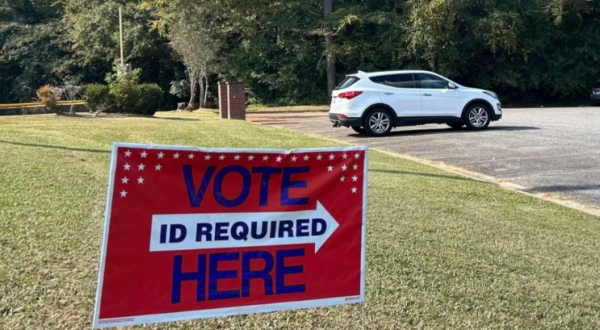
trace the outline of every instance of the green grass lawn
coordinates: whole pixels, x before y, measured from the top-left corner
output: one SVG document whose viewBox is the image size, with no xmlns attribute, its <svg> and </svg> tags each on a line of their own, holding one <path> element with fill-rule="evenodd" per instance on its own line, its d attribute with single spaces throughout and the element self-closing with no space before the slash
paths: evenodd
<svg viewBox="0 0 600 330">
<path fill-rule="evenodd" d="M 552 203 L 444 172 L 434 168 L 371 151 L 368 178 L 367 293 L 366 316 L 369 329 L 600 329 L 600 219 Z M 218 147 L 300 148 L 333 146 L 341 144 L 280 129 L 236 121 L 219 120 L 212 113 L 164 113 L 158 118 L 88 118 L 48 115 L 0 117 L 0 329 L 87 329 L 91 327 L 101 240 L 111 145 L 112 141 Z M 361 329 L 361 306 L 350 305 L 337 307 L 233 317 L 147 326 L 155 329 Z"/>
</svg>

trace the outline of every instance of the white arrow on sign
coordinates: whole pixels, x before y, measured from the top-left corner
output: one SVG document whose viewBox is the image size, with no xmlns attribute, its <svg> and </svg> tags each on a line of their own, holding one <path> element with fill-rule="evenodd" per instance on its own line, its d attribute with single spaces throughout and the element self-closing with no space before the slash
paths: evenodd
<svg viewBox="0 0 600 330">
<path fill-rule="evenodd" d="M 166 251 L 210 249 L 240 247 L 269 246 L 305 244 L 314 244 L 316 253 L 338 227 L 338 223 L 324 207 L 321 203 L 317 201 L 316 209 L 288 212 L 221 213 L 158 215 L 153 215 L 150 242 L 150 251 Z M 290 229 L 290 222 L 294 223 Z"/>
</svg>

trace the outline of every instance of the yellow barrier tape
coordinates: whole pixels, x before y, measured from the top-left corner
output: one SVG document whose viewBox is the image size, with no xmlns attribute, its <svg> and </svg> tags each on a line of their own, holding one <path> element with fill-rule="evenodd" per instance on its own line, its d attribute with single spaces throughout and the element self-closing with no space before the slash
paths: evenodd
<svg viewBox="0 0 600 330">
<path fill-rule="evenodd" d="M 28 108 L 41 107 L 44 105 L 40 102 L 32 102 L 28 103 L 22 103 L 4 104 L 0 104 L 0 109 L 13 109 Z M 58 101 L 58 105 L 85 105 L 86 103 L 85 101 L 79 100 L 73 100 L 71 101 Z"/>
</svg>

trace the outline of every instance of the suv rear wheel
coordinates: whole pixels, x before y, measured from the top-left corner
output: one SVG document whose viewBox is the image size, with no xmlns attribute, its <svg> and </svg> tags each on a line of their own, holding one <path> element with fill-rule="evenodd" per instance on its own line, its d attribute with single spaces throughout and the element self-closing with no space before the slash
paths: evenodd
<svg viewBox="0 0 600 330">
<path fill-rule="evenodd" d="M 492 116 L 491 112 L 487 106 L 478 103 L 470 106 L 466 111 L 464 120 L 465 124 L 469 129 L 474 130 L 481 130 L 486 128 L 490 124 Z"/>
<path fill-rule="evenodd" d="M 365 118 L 364 128 L 367 134 L 374 136 L 385 136 L 391 131 L 392 127 L 392 119 L 390 114 L 387 110 L 383 109 L 374 109 L 368 113 L 368 114 Z"/>
</svg>

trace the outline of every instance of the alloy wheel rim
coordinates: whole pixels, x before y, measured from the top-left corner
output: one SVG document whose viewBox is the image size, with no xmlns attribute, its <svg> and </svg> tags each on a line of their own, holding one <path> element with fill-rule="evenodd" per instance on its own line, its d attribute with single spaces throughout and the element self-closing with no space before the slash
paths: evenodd
<svg viewBox="0 0 600 330">
<path fill-rule="evenodd" d="M 370 117 L 369 121 L 369 125 L 372 131 L 379 134 L 386 132 L 390 126 L 390 120 L 388 116 L 384 113 L 382 112 L 377 112 Z"/>
<path fill-rule="evenodd" d="M 469 113 L 469 121 L 473 127 L 483 127 L 488 121 L 488 114 L 486 110 L 484 108 L 480 107 L 474 107 Z"/>
</svg>

